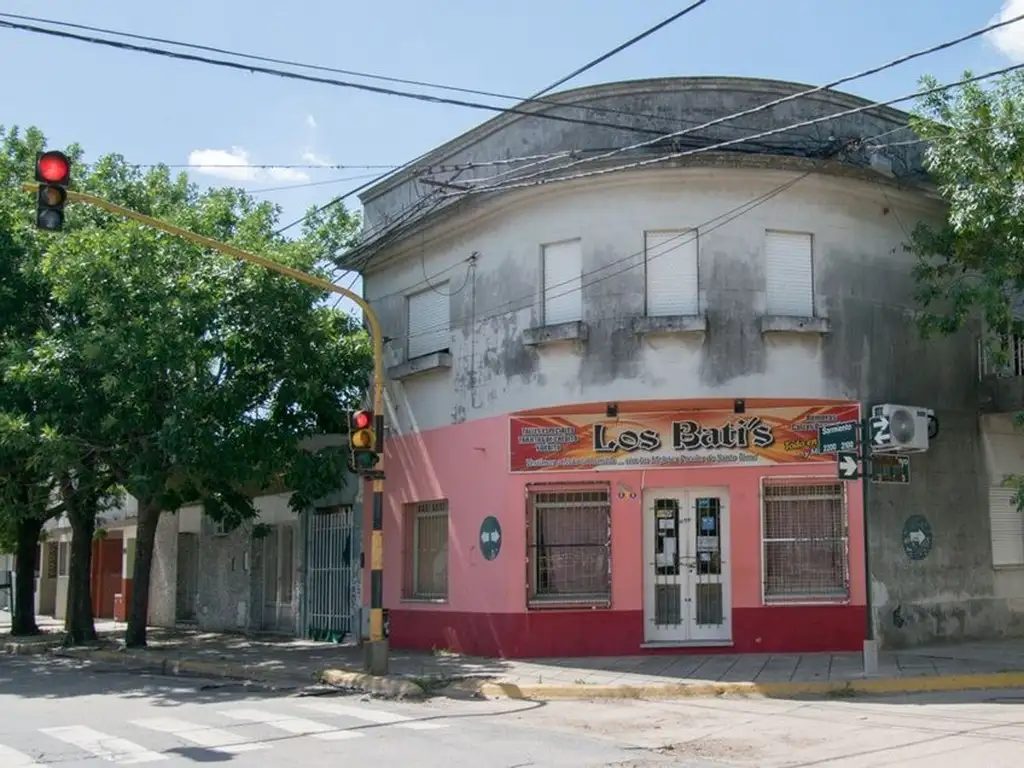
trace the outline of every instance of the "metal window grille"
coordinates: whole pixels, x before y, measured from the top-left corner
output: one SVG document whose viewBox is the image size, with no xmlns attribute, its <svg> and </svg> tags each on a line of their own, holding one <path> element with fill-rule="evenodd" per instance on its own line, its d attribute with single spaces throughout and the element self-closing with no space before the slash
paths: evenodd
<svg viewBox="0 0 1024 768">
<path fill-rule="evenodd" d="M 69 571 L 69 554 L 70 546 L 69 542 L 60 542 L 58 546 L 58 570 L 57 575 L 61 577 L 67 576 Z"/>
<path fill-rule="evenodd" d="M 1024 338 L 1003 334 L 999 334 L 991 346 L 986 345 L 986 339 L 978 339 L 979 381 L 987 376 L 1008 377 L 1015 377 L 1024 376 Z"/>
<path fill-rule="evenodd" d="M 845 490 L 841 482 L 780 480 L 766 479 L 763 486 L 763 547 L 764 593 L 766 600 L 840 600 L 849 598 L 848 532 Z"/>
<path fill-rule="evenodd" d="M 528 537 L 529 548 L 528 567 L 529 602 L 534 605 L 546 603 L 600 605 L 609 605 L 611 597 L 611 509 L 609 488 L 532 490 L 529 494 Z"/>
<path fill-rule="evenodd" d="M 440 600 L 448 598 L 448 504 L 446 500 L 405 505 L 405 552 L 403 574 L 403 597 L 407 599 L 421 599 Z"/>
</svg>

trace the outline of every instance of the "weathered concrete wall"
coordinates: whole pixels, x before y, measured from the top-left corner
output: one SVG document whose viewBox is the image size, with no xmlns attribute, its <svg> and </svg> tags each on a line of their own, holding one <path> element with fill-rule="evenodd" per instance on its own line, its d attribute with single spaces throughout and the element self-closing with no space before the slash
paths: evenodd
<svg viewBox="0 0 1024 768">
<path fill-rule="evenodd" d="M 213 631 L 243 631 L 251 628 L 252 602 L 252 544 L 251 531 L 246 527 L 240 527 L 224 535 L 215 534 L 215 523 L 204 515 L 200 540 L 200 572 L 197 605 L 197 621 L 201 629 Z"/>
</svg>

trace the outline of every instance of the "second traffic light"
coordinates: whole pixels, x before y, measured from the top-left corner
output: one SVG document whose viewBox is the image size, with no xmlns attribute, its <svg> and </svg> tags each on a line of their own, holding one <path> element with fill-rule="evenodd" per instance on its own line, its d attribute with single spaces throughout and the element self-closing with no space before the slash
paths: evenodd
<svg viewBox="0 0 1024 768">
<path fill-rule="evenodd" d="M 35 178 L 39 184 L 37 198 L 36 223 L 37 228 L 49 231 L 58 231 L 64 228 L 64 209 L 67 199 L 67 187 L 70 183 L 71 163 L 67 156 L 58 151 L 39 152 L 36 159 Z"/>
<path fill-rule="evenodd" d="M 380 439 L 378 417 L 371 411 L 362 410 L 351 413 L 349 427 L 350 461 L 350 469 L 357 474 L 373 473 L 380 461 Z"/>
</svg>

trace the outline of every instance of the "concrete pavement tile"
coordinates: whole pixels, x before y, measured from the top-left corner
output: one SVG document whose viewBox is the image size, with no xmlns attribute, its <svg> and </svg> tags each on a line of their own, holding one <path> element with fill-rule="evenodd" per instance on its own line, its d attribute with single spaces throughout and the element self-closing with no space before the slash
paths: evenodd
<svg viewBox="0 0 1024 768">
<path fill-rule="evenodd" d="M 830 679 L 831 663 L 831 657 L 826 654 L 806 654 L 801 656 L 796 668 L 793 673 L 791 680 L 795 682 L 822 681 Z"/>
<path fill-rule="evenodd" d="M 747 654 L 739 657 L 735 665 L 726 672 L 720 679 L 722 682 L 753 682 L 762 672 L 770 657 L 765 655 L 755 654 Z"/>
<path fill-rule="evenodd" d="M 767 662 L 755 681 L 760 683 L 769 682 L 789 682 L 799 662 L 800 657 L 796 655 L 772 655 Z"/>
<path fill-rule="evenodd" d="M 741 656 L 730 654 L 723 654 L 708 657 L 704 663 L 691 673 L 691 676 L 702 680 L 713 681 L 718 681 L 736 665 Z"/>
</svg>

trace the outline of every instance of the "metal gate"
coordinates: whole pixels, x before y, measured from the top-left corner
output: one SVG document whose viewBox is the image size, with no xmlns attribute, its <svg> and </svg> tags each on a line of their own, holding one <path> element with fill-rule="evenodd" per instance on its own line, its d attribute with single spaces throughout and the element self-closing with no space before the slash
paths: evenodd
<svg viewBox="0 0 1024 768">
<path fill-rule="evenodd" d="M 261 629 L 268 632 L 295 634 L 295 545 L 294 536 L 295 528 L 292 523 L 282 523 L 270 526 L 269 534 L 262 538 L 262 618 L 260 624 Z"/>
<path fill-rule="evenodd" d="M 308 639 L 339 643 L 356 638 L 359 631 L 358 619 L 360 606 L 360 567 L 361 541 L 357 517 L 349 504 L 315 509 L 305 515 L 306 579 L 304 594 L 304 634 Z"/>
</svg>

